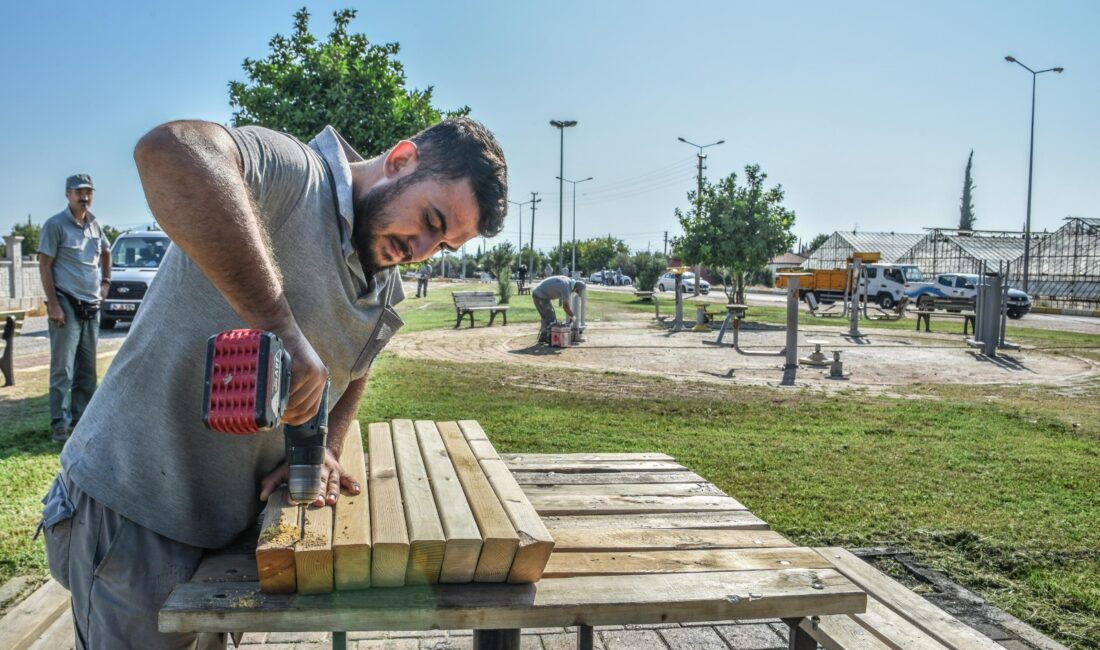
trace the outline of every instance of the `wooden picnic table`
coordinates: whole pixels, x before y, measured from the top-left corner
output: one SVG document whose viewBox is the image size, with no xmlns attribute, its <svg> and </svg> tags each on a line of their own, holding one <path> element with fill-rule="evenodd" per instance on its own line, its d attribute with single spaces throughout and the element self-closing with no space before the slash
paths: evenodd
<svg viewBox="0 0 1100 650">
<path fill-rule="evenodd" d="M 475 648 L 519 648 L 520 628 L 578 626 L 578 648 L 592 648 L 593 626 L 770 618 L 781 618 L 792 628 L 791 648 L 816 647 L 799 624 L 805 617 L 865 612 L 867 595 L 814 550 L 795 546 L 734 499 L 665 454 L 610 453 L 606 454 L 501 454 L 556 541 L 542 580 L 534 584 L 438 584 L 337 592 L 323 595 L 265 594 L 259 588 L 253 542 L 208 554 L 190 581 L 176 587 L 158 616 L 163 632 L 333 631 L 333 648 L 346 647 L 346 631 L 415 631 L 439 629 L 474 629 Z"/>
</svg>

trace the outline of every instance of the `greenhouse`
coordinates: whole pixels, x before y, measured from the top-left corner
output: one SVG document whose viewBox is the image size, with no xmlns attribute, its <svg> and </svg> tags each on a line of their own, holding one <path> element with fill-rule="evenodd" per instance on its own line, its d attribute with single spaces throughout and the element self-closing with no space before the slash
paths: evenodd
<svg viewBox="0 0 1100 650">
<path fill-rule="evenodd" d="M 1030 262 L 1028 291 L 1035 297 L 1048 300 L 1075 303 L 1100 303 L 1100 219 L 1092 218 L 1069 217 L 1060 229 L 1038 241 L 1033 243 Z M 1022 286 L 1022 272 L 1022 259 L 1017 273 L 1013 268 L 1014 284 Z"/>
<path fill-rule="evenodd" d="M 889 263 L 895 261 L 923 239 L 924 235 L 920 234 L 885 232 L 847 232 L 837 231 L 812 253 L 802 266 L 808 269 L 824 269 L 843 268 L 854 252 L 877 252 L 881 254 L 881 261 Z"/>
</svg>

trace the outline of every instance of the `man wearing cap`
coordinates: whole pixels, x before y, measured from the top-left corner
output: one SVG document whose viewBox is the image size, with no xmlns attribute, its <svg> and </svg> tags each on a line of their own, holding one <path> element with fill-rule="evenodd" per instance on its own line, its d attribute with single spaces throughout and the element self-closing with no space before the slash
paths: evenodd
<svg viewBox="0 0 1100 650">
<path fill-rule="evenodd" d="M 66 180 L 67 208 L 47 220 L 42 229 L 38 251 L 40 256 L 39 269 L 47 303 L 51 352 L 49 397 L 52 437 L 53 441 L 64 442 L 80 419 L 97 385 L 96 352 L 99 327 L 99 306 L 110 285 L 111 264 L 110 243 L 90 209 L 94 192 L 92 180 L 88 174 L 75 174 Z"/>
<path fill-rule="evenodd" d="M 570 305 L 571 293 L 581 294 L 585 287 L 585 282 L 562 275 L 548 277 L 539 283 L 533 290 L 531 295 L 535 306 L 541 318 L 541 326 L 538 343 L 550 343 L 550 328 L 556 322 L 557 316 L 552 301 L 559 300 L 565 312 L 570 319 L 574 318 L 574 314 Z"/>
</svg>

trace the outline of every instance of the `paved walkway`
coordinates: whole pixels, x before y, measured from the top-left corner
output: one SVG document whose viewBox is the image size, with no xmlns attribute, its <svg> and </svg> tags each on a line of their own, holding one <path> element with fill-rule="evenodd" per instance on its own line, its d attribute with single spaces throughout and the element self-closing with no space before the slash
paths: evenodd
<svg viewBox="0 0 1100 650">
<path fill-rule="evenodd" d="M 778 620 L 712 624 L 708 623 L 596 627 L 593 648 L 607 650 L 780 650 L 787 648 L 787 626 Z M 391 632 L 353 632 L 348 634 L 348 650 L 472 650 L 472 631 L 452 632 L 397 633 Z M 250 633 L 245 635 L 241 648 L 273 650 L 303 650 L 326 647 L 332 638 L 327 633 Z M 576 628 L 542 628 L 525 630 L 521 638 L 521 650 L 575 650 L 577 638 Z"/>
</svg>

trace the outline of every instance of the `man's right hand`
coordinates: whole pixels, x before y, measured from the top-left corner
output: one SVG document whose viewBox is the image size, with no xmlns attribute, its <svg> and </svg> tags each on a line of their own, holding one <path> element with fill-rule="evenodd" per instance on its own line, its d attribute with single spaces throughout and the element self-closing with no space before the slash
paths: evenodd
<svg viewBox="0 0 1100 650">
<path fill-rule="evenodd" d="M 282 421 L 287 424 L 296 425 L 304 423 L 317 414 L 324 387 L 328 377 L 328 371 L 320 358 L 296 325 L 285 332 L 277 331 L 291 357 L 292 380 L 290 394 L 287 407 L 284 411 Z"/>
<path fill-rule="evenodd" d="M 49 301 L 47 306 L 48 316 L 48 320 L 55 323 L 59 327 L 63 327 L 65 324 L 65 314 L 57 301 Z"/>
</svg>

